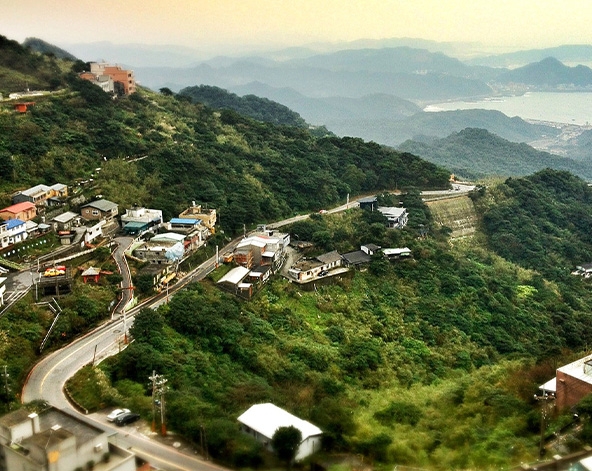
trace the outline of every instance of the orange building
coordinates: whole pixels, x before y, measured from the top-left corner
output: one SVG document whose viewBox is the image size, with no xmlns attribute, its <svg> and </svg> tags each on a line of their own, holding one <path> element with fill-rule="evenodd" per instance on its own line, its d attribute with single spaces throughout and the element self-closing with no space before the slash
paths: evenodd
<svg viewBox="0 0 592 471">
<path fill-rule="evenodd" d="M 5 208 L 0 210 L 0 218 L 5 221 L 14 219 L 18 219 L 22 221 L 28 221 L 34 218 L 37 214 L 36 207 L 33 203 L 29 202 L 22 202 Z"/>
<path fill-rule="evenodd" d="M 130 95 L 136 91 L 136 86 L 133 71 L 121 69 L 119 66 L 105 66 L 104 73 L 109 76 L 110 76 L 115 84 L 121 84 L 123 87 L 123 93 L 126 95 Z"/>
<path fill-rule="evenodd" d="M 90 62 L 91 71 L 78 74 L 80 78 L 90 81 L 96 85 L 101 87 L 105 92 L 114 92 L 119 95 L 128 95 L 136 92 L 136 84 L 133 71 L 123 69 L 118 66 L 114 66 L 103 63 Z"/>
</svg>

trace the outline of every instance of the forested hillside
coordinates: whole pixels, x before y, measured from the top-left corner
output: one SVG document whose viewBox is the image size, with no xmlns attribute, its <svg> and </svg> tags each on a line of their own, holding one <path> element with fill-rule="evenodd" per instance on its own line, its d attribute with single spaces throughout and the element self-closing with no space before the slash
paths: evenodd
<svg viewBox="0 0 592 471">
<path fill-rule="evenodd" d="M 167 426 L 226 465 L 252 469 L 269 464 L 260 444 L 238 430 L 236 418 L 252 404 L 271 401 L 323 429 L 323 457 L 357 459 L 383 470 L 399 465 L 427 469 L 500 470 L 539 458 L 539 440 L 569 424 L 573 414 L 559 415 L 541 429 L 540 409 L 532 398 L 539 385 L 552 377 L 559 362 L 579 356 L 592 341 L 592 294 L 586 281 L 568 273 L 592 252 L 592 191 L 581 179 L 565 172 L 545 170 L 529 177 L 509 179 L 497 186 L 478 187 L 471 195 L 479 221 L 475 236 L 451 241 L 449 228 L 434 221 L 418 190 L 449 187 L 449 170 L 410 154 L 353 138 L 317 137 L 304 128 L 261 122 L 229 110 L 216 110 L 165 90 L 162 94 L 143 89 L 126 98 L 116 100 L 72 72 L 85 64 L 36 55 L 9 42 L 0 59 L 23 53 L 26 61 L 59 65 L 55 92 L 38 98 L 27 113 L 17 115 L 7 101 L 0 108 L 0 203 L 8 204 L 11 192 L 40 183 L 66 183 L 86 197 L 100 194 L 124 208 L 136 204 L 164 210 L 165 219 L 176 215 L 193 201 L 217 208 L 224 234 L 241 232 L 243 227 L 344 202 L 347 194 L 377 194 L 385 206 L 403 205 L 409 212 L 409 223 L 403 230 L 387 230 L 381 213 L 352 208 L 337 214 L 316 214 L 285 229 L 296 239 L 314 241 L 314 247 L 302 255 L 313 257 L 332 250 L 343 253 L 372 242 L 385 248 L 409 247 L 412 258 L 393 262 L 375 255 L 366 267 L 333 277 L 326 276 L 308 290 L 276 274 L 250 301 L 240 300 L 218 289 L 216 283 L 231 267 L 223 265 L 202 283 L 191 283 L 157 310 L 147 309 L 137 315 L 130 333 L 134 340 L 122 353 L 86 370 L 78 377 L 96 407 L 131 407 L 150 422 L 153 410 L 147 379 L 154 371 L 167 376 Z M 52 319 L 45 307 L 35 304 L 30 294 L 0 319 L 0 364 L 9 364 L 13 392 L 26 375 Z M 64 310 L 50 349 L 106 318 L 118 274 L 98 285 L 79 283 L 60 303 Z M 590 425 L 568 430 L 558 444 L 563 454 L 589 444 Z M 89 255 L 86 262 L 114 271 L 106 247 Z M 491 135 L 472 129 L 466 133 L 490 140 Z M 403 189 L 395 195 L 382 194 L 382 189 Z M 11 89 L 0 75 L 0 89 Z M 550 457 L 556 452 L 555 444 L 548 444 Z"/>
<path fill-rule="evenodd" d="M 280 125 L 286 125 L 298 127 L 307 127 L 306 122 L 295 112 L 285 106 L 265 98 L 260 98 L 254 95 L 248 95 L 241 97 L 218 87 L 202 85 L 200 86 L 186 87 L 179 92 L 179 95 L 189 97 L 195 102 L 201 103 L 215 109 L 226 109 L 233 110 L 243 115 L 262 121 Z"/>
<path fill-rule="evenodd" d="M 520 144 L 511 142 L 495 135 L 484 129 L 468 128 L 442 139 L 435 139 L 426 143 L 414 141 L 405 141 L 398 149 L 418 155 L 434 163 L 449 168 L 455 175 L 465 179 L 474 180 L 490 176 L 523 176 L 547 168 L 562 170 L 567 170 L 588 180 L 592 180 L 592 163 L 559 156 L 536 150 L 524 143 Z"/>
<path fill-rule="evenodd" d="M 484 189 L 475 193 L 474 200 L 483 213 L 483 228 L 491 248 L 505 258 L 527 268 L 537 270 L 550 279 L 566 281 L 572 280 L 570 273 L 575 265 L 590 262 L 592 255 L 592 188 L 580 179 L 566 172 L 544 170 L 528 177 L 507 179 L 504 183 L 490 189 Z"/>
</svg>

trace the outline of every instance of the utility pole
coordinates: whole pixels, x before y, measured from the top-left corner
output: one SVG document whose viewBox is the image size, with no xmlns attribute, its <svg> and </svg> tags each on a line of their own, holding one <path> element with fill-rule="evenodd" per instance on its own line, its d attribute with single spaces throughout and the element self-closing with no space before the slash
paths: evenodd
<svg viewBox="0 0 592 471">
<path fill-rule="evenodd" d="M 546 452 L 544 444 L 545 440 L 545 433 L 547 426 L 547 420 L 550 413 L 549 409 L 551 408 L 550 401 L 555 401 L 555 395 L 552 393 L 548 394 L 544 389 L 541 396 L 534 395 L 534 399 L 541 402 L 541 422 L 540 435 L 539 450 L 539 454 L 542 458 Z"/>
<path fill-rule="evenodd" d="M 167 433 L 166 428 L 166 411 L 165 394 L 168 389 L 166 385 L 167 379 L 162 375 L 156 374 L 154 369 L 152 374 L 149 378 L 152 382 L 152 404 L 153 410 L 152 431 L 156 432 L 156 414 L 157 400 L 160 408 L 161 434 L 165 437 Z"/>
<path fill-rule="evenodd" d="M 153 413 L 152 418 L 152 422 L 151 431 L 155 433 L 156 427 L 156 396 L 155 398 L 156 390 L 156 381 L 157 377 L 155 371 L 154 369 L 152 374 L 153 375 L 148 378 L 152 381 L 152 411 Z"/>
<path fill-rule="evenodd" d="M 9 393 L 10 391 L 8 383 L 8 379 L 9 375 L 7 372 L 7 365 L 4 365 L 4 370 L 3 374 L 4 380 L 4 389 L 6 400 L 6 402 L 9 402 Z"/>
</svg>

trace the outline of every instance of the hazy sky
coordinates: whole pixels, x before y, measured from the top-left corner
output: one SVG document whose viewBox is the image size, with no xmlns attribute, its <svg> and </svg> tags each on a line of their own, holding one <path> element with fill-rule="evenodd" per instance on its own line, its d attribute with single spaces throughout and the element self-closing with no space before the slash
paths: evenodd
<svg viewBox="0 0 592 471">
<path fill-rule="evenodd" d="M 592 44 L 592 0 L 166 0 L 0 0 L 3 4 L 0 13 L 1 34 L 21 42 L 27 37 L 35 36 L 58 45 L 102 41 L 117 43 L 176 44 L 204 50 L 224 49 L 233 44 L 242 45 L 295 46 L 317 41 L 349 41 L 362 38 L 374 39 L 408 37 L 447 41 L 479 42 L 487 46 L 510 50 L 553 46 L 563 44 Z"/>
</svg>

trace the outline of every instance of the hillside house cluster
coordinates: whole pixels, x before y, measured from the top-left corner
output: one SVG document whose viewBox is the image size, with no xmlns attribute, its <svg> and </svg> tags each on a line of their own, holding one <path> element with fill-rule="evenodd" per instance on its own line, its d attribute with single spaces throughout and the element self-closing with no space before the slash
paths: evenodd
<svg viewBox="0 0 592 471">
<path fill-rule="evenodd" d="M 105 63 L 90 62 L 90 70 L 79 74 L 80 78 L 89 81 L 103 90 L 108 93 L 112 93 L 119 96 L 124 95 L 129 95 L 136 92 L 136 83 L 133 71 L 124 69 L 118 66 Z"/>
<path fill-rule="evenodd" d="M 0 470 L 57 471 L 71 471 L 75 469 L 91 469 L 95 466 L 99 469 L 107 471 L 136 471 L 135 454 L 112 443 L 108 433 L 56 408 L 52 407 L 38 414 L 29 412 L 22 408 L 0 417 Z"/>
<path fill-rule="evenodd" d="M 379 206 L 377 196 L 364 198 L 359 200 L 360 208 L 369 211 L 380 211 L 387 220 L 386 227 L 392 229 L 402 229 L 407 225 L 408 219 L 408 213 L 405 207 L 387 207 Z"/>
<path fill-rule="evenodd" d="M 288 269 L 288 278 L 298 283 L 306 283 L 323 277 L 332 276 L 346 272 L 350 269 L 362 268 L 370 263 L 374 254 L 380 254 L 391 261 L 408 258 L 412 256 L 411 250 L 407 247 L 403 248 L 391 248 L 383 249 L 379 246 L 375 244 L 366 244 L 361 246 L 360 250 L 341 254 L 336 251 L 334 251 L 311 258 L 303 258 L 299 260 Z"/>
<path fill-rule="evenodd" d="M 49 206 L 58 206 L 64 204 L 68 196 L 68 186 L 57 182 L 56 184 L 49 186 L 41 184 L 18 192 L 12 196 L 12 202 L 15 204 L 26 202 L 33 203 L 36 207 Z"/>
<path fill-rule="evenodd" d="M 238 266 L 231 270 L 217 282 L 221 287 L 244 297 L 251 297 L 254 289 L 266 282 L 272 273 L 276 273 L 285 262 L 287 248 L 290 243 L 290 234 L 280 233 L 269 230 L 264 226 L 260 226 L 256 233 L 242 239 L 234 250 L 231 258 Z"/>
<path fill-rule="evenodd" d="M 176 275 L 176 268 L 181 260 L 205 244 L 206 240 L 215 232 L 216 214 L 216 209 L 204 209 L 199 205 L 193 204 L 178 216 L 167 222 L 163 222 L 161 210 L 134 208 L 129 213 L 133 219 L 122 216 L 122 221 L 128 221 L 123 227 L 123 231 L 137 235 L 136 239 L 129 248 L 128 255 L 150 264 L 140 271 L 139 275 L 151 277 L 157 290 L 164 289 Z"/>
</svg>

